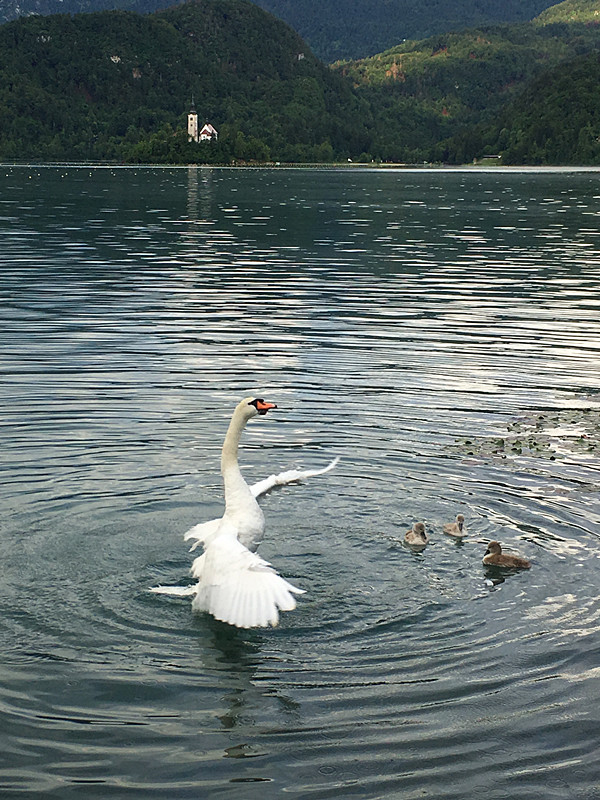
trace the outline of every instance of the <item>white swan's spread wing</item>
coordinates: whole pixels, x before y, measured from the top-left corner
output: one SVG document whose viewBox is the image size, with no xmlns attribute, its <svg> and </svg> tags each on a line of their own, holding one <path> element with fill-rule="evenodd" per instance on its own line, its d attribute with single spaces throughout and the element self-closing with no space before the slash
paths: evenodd
<svg viewBox="0 0 600 800">
<path fill-rule="evenodd" d="M 337 456 L 325 468 L 301 471 L 297 470 L 289 470 L 273 475 L 254 484 L 250 488 L 252 495 L 256 498 L 265 493 L 275 486 L 284 485 L 327 473 L 335 467 L 340 460 Z M 190 551 L 194 550 L 201 545 L 206 545 L 216 533 L 223 518 L 218 518 L 194 526 L 184 534 L 184 541 L 194 540 Z"/>
<path fill-rule="evenodd" d="M 221 518 L 215 519 L 196 525 L 187 531 L 184 535 L 184 541 L 189 541 L 191 538 L 196 540 L 190 549 L 193 550 L 200 545 L 204 545 L 211 537 L 215 535 L 221 522 Z"/>
<path fill-rule="evenodd" d="M 272 475 L 267 478 L 252 485 L 250 489 L 255 498 L 268 491 L 275 486 L 284 485 L 311 477 L 327 473 L 335 467 L 340 460 L 338 456 L 323 469 L 301 471 L 297 470 L 289 470 L 276 475 Z"/>
<path fill-rule="evenodd" d="M 221 535 L 212 541 L 203 555 L 194 561 L 193 573 L 199 580 L 192 607 L 196 611 L 207 611 L 217 619 L 241 628 L 265 627 L 278 625 L 280 611 L 293 610 L 296 606 L 294 595 L 304 592 L 279 576 L 269 563 L 247 549 L 232 535 Z"/>
</svg>

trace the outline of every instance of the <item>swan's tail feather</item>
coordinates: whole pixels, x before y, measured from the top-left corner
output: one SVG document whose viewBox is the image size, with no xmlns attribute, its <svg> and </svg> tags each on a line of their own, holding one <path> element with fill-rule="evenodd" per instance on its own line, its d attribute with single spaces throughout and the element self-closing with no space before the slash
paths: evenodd
<svg viewBox="0 0 600 800">
<path fill-rule="evenodd" d="M 159 585 L 159 586 L 150 588 L 148 591 L 154 593 L 181 597 L 190 596 L 196 593 L 197 589 L 197 585 L 183 586 L 167 586 Z"/>
<path fill-rule="evenodd" d="M 304 593 L 280 576 L 266 561 L 248 550 L 233 537 L 226 540 L 219 538 L 211 543 L 205 554 L 194 562 L 194 568 L 198 563 L 199 569 L 194 569 L 194 574 L 200 578 L 197 592 L 192 604 L 193 611 L 207 611 L 217 619 L 240 628 L 249 628 L 275 626 L 279 621 L 279 612 L 293 610 L 296 606 L 294 595 Z"/>
<path fill-rule="evenodd" d="M 201 554 L 203 555 L 196 557 L 192 563 L 191 572 L 192 576 L 198 580 L 201 579 L 205 561 L 205 554 Z"/>
<path fill-rule="evenodd" d="M 284 485 L 327 473 L 336 466 L 340 459 L 336 456 L 325 468 L 319 469 L 301 471 L 299 470 L 291 470 L 285 471 L 276 475 L 272 475 L 265 479 L 254 484 L 250 488 L 253 496 L 257 497 L 266 492 L 275 486 Z"/>
</svg>

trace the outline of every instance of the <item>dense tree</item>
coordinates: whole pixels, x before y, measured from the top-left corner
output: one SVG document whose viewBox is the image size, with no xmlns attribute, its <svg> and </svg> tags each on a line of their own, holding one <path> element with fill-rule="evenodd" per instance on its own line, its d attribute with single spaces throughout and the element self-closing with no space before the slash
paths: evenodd
<svg viewBox="0 0 600 800">
<path fill-rule="evenodd" d="M 496 125 L 482 129 L 479 141 L 474 145 L 489 151 L 498 150 L 506 164 L 567 164 L 600 165 L 600 97 L 597 92 L 600 81 L 600 55 L 592 54 L 577 59 L 546 74 L 527 88 L 502 114 Z"/>
<path fill-rule="evenodd" d="M 145 16 L 120 11 L 72 16 L 32 17 L 0 25 L 0 158 L 86 159 L 111 158 L 136 161 L 197 161 L 264 160 L 271 158 L 313 159 L 317 153 L 357 155 L 369 146 L 368 107 L 355 96 L 345 80 L 325 67 L 291 28 L 245 0 L 205 0 Z M 203 120 L 210 119 L 221 132 L 218 144 L 210 149 L 186 141 L 186 114 L 193 94 Z"/>
<path fill-rule="evenodd" d="M 434 34 L 497 22 L 516 22 L 529 20 L 552 4 L 551 0 L 432 0 L 426 2 L 420 0 L 256 0 L 257 4 L 292 26 L 310 45 L 313 50 L 325 61 L 333 61 L 340 58 L 359 58 L 379 52 L 406 39 L 422 39 Z M 115 9 L 147 13 L 172 5 L 172 0 L 3 0 L 0 9 L 0 22 L 10 20 L 20 15 L 37 14 L 76 13 Z"/>
<path fill-rule="evenodd" d="M 407 42 L 369 59 L 325 67 L 293 30 L 246 0 L 200 0 L 146 16 L 120 11 L 21 19 L 0 26 L 0 159 L 111 160 L 138 163 L 228 163 L 278 161 L 446 161 L 459 164 L 487 154 L 502 154 L 505 163 L 599 163 L 600 113 L 597 106 L 599 26 L 572 20 L 574 9 L 589 17 L 591 0 L 569 0 L 534 22 L 437 35 L 419 42 Z M 186 114 L 193 95 L 201 116 L 219 128 L 219 141 L 201 144 L 187 141 Z"/>
</svg>

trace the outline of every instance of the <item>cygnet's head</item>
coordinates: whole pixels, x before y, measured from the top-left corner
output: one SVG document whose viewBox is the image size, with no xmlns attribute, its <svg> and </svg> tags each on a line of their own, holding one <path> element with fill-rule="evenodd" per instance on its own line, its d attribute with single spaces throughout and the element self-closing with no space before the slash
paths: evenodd
<svg viewBox="0 0 600 800">
<path fill-rule="evenodd" d="M 424 523 L 420 522 L 413 524 L 413 531 L 414 533 L 422 538 L 426 537 L 425 527 Z"/>
<path fill-rule="evenodd" d="M 500 554 L 502 551 L 500 543 L 496 541 L 491 541 L 488 545 L 486 552 L 486 554 Z"/>
</svg>

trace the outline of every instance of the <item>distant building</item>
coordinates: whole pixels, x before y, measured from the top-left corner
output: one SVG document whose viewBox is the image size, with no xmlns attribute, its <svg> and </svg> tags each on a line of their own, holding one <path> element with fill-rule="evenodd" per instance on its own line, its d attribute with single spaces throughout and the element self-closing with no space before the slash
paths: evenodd
<svg viewBox="0 0 600 800">
<path fill-rule="evenodd" d="M 198 142 L 198 113 L 194 105 L 194 101 L 192 99 L 192 106 L 189 111 L 188 116 L 188 142 Z"/>
<path fill-rule="evenodd" d="M 199 133 L 199 141 L 209 141 L 214 139 L 216 141 L 218 138 L 218 133 L 216 129 L 210 123 L 206 123 L 202 128 Z"/>
<path fill-rule="evenodd" d="M 207 123 L 199 130 L 198 115 L 193 101 L 187 118 L 188 122 L 187 126 L 188 140 L 197 142 L 204 141 L 218 140 L 218 131 L 209 123 Z"/>
</svg>

